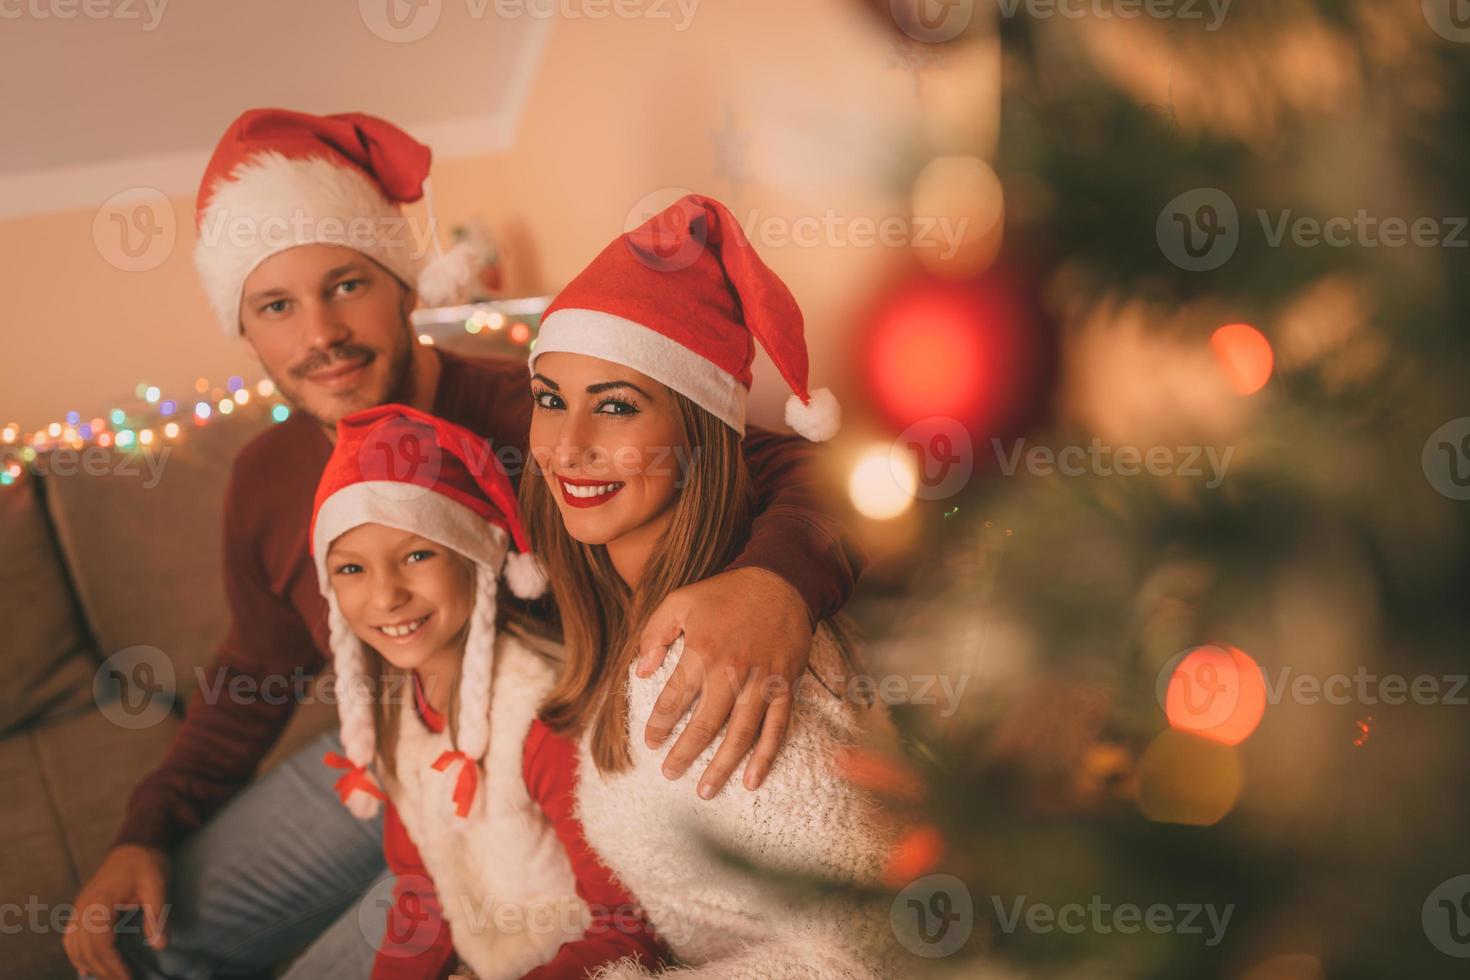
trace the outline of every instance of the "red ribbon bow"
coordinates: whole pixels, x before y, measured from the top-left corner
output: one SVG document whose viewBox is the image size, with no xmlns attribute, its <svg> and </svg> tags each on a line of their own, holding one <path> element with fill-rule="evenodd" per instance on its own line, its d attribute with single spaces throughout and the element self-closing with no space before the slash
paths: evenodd
<svg viewBox="0 0 1470 980">
<path fill-rule="evenodd" d="M 435 771 L 444 772 L 453 762 L 458 761 L 462 763 L 453 793 L 453 799 L 456 806 L 456 814 L 462 818 L 467 816 L 477 790 L 479 771 L 474 761 L 462 751 L 454 750 L 445 750 L 431 766 Z"/>
<path fill-rule="evenodd" d="M 367 772 L 365 767 L 354 764 L 351 760 L 335 752 L 327 752 L 322 761 L 329 767 L 346 770 L 333 786 L 344 806 L 353 791 L 358 790 L 365 792 L 381 801 L 386 801 L 386 795 Z"/>
</svg>

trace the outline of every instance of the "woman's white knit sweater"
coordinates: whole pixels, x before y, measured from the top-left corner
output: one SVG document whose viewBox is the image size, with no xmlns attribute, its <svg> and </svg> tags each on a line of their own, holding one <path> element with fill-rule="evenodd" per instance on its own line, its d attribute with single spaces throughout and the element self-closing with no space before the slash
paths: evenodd
<svg viewBox="0 0 1470 980">
<path fill-rule="evenodd" d="M 712 843 L 758 866 L 865 884 L 875 883 L 892 846 L 894 831 L 877 806 L 838 773 L 834 757 L 840 749 L 892 733 L 882 706 L 868 708 L 837 697 L 809 678 L 798 694 L 784 744 L 760 790 L 748 791 L 735 777 L 709 802 L 697 797 L 696 784 L 721 742 L 718 737 L 681 779 L 669 780 L 660 771 L 667 750 L 684 726 L 661 749 L 648 750 L 641 735 L 656 698 L 683 653 L 680 638 L 659 671 L 645 680 L 631 674 L 628 686 L 631 769 L 602 775 L 591 760 L 588 738 L 582 740 L 578 810 L 588 842 L 638 901 L 683 965 L 659 975 L 683 979 L 792 980 L 799 978 L 891 978 L 904 975 L 905 959 L 889 928 L 887 904 L 858 906 L 843 900 L 810 901 L 784 892 L 769 879 L 735 868 L 708 847 Z M 823 678 L 845 677 L 841 654 L 825 625 L 818 630 L 811 657 L 812 671 Z M 626 960 L 598 972 L 596 980 L 628 980 L 649 975 Z"/>
</svg>

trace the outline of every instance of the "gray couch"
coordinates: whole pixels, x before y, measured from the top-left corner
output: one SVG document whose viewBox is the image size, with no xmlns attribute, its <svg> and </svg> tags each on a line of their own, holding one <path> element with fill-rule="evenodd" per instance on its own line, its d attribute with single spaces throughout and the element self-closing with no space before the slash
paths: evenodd
<svg viewBox="0 0 1470 980">
<path fill-rule="evenodd" d="M 75 977 L 62 951 L 58 913 L 97 866 L 117 831 L 129 791 L 162 757 L 196 682 L 195 668 L 207 667 L 228 623 L 221 576 L 220 512 L 229 463 L 242 444 L 270 423 L 267 406 L 255 403 L 198 429 L 186 421 L 178 441 L 148 457 L 92 447 L 86 460 L 44 454 L 12 484 L 0 487 L 0 596 L 4 611 L 4 673 L 0 685 L 0 826 L 6 831 L 0 853 L 0 975 L 30 978 Z M 138 645 L 160 649 L 173 667 L 179 697 L 157 721 L 120 715 L 116 685 L 107 681 L 104 658 Z M 301 708 L 261 771 L 335 720 L 332 707 L 317 702 Z"/>
</svg>

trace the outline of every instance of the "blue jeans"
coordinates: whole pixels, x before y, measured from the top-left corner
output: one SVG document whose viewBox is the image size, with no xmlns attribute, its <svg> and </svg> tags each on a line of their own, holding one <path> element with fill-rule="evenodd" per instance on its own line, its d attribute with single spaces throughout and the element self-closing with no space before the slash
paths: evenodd
<svg viewBox="0 0 1470 980">
<path fill-rule="evenodd" d="M 119 930 L 117 947 L 139 980 L 205 980 L 211 978 L 270 976 L 273 968 L 305 949 L 285 976 L 291 980 L 359 980 L 368 976 L 384 931 L 392 878 L 382 852 L 382 818 L 360 822 L 341 804 L 332 786 L 341 773 L 322 764 L 323 753 L 343 750 L 335 731 L 318 737 L 247 788 L 173 852 L 166 925 L 169 947 L 156 952 L 141 944 L 140 931 Z"/>
</svg>

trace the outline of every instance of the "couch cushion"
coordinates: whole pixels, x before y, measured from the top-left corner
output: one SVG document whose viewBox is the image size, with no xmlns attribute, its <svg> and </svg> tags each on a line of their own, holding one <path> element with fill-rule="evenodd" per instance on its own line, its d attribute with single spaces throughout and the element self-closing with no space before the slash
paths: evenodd
<svg viewBox="0 0 1470 980">
<path fill-rule="evenodd" d="M 196 686 L 195 668 L 209 664 L 229 624 L 221 574 L 221 507 L 231 462 L 242 445 L 271 422 L 267 406 L 258 401 L 200 428 L 186 423 L 179 439 L 129 454 L 88 447 L 99 455 L 94 464 L 47 474 L 46 502 L 86 617 L 103 657 L 135 645 L 159 648 L 172 660 L 181 703 Z"/>
<path fill-rule="evenodd" d="M 152 723 L 137 728 L 106 709 L 36 726 L 31 731 L 38 760 L 54 806 L 70 864 L 82 881 L 91 876 L 120 828 L 125 805 L 136 784 L 159 764 L 180 721 L 168 712 Z"/>
<path fill-rule="evenodd" d="M 97 661 L 75 603 L 40 497 L 41 480 L 24 470 L 18 480 L 0 488 L 0 596 L 4 596 L 6 629 L 0 647 L 4 670 L 0 675 L 0 733 L 5 733 L 42 716 L 74 712 L 90 702 L 92 677 Z"/>
<path fill-rule="evenodd" d="M 148 727 L 132 728 L 117 724 L 100 709 L 45 722 L 0 741 L 0 781 L 8 790 L 0 799 L 0 826 L 6 831 L 6 846 L 0 849 L 0 892 L 14 902 L 20 896 L 35 909 L 40 928 L 31 927 L 31 915 L 20 933 L 7 937 L 3 975 L 43 978 L 76 976 L 67 962 L 50 911 L 71 904 L 80 885 L 97 868 L 117 829 L 132 786 L 160 760 L 178 721 L 171 713 Z"/>
<path fill-rule="evenodd" d="M 69 967 L 51 914 L 60 904 L 72 901 L 79 882 L 67 851 L 54 802 L 49 794 L 32 733 L 23 730 L 0 741 L 0 782 L 7 790 L 0 798 L 0 827 L 4 828 L 5 846 L 0 848 L 0 896 L 26 906 L 21 931 L 5 936 L 3 973 L 7 976 L 47 978 L 76 976 Z"/>
</svg>

